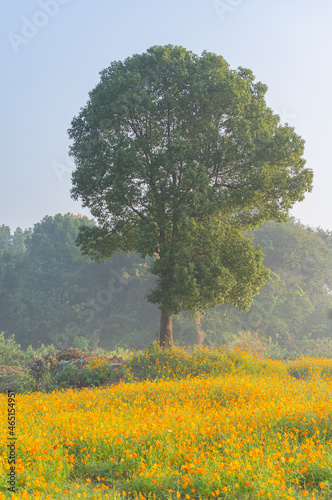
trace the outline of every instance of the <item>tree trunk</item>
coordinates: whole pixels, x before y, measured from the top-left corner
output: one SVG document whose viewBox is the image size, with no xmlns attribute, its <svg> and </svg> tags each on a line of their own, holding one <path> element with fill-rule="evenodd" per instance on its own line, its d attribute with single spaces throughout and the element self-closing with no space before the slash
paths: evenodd
<svg viewBox="0 0 332 500">
<path fill-rule="evenodd" d="M 161 310 L 160 327 L 160 346 L 163 348 L 171 348 L 173 344 L 172 329 L 172 315 L 169 315 L 166 310 Z"/>
<path fill-rule="evenodd" d="M 205 335 L 201 328 L 201 318 L 199 314 L 196 316 L 195 317 L 195 321 L 197 336 L 197 344 L 199 347 L 203 347 L 203 343 L 205 336 Z"/>
</svg>

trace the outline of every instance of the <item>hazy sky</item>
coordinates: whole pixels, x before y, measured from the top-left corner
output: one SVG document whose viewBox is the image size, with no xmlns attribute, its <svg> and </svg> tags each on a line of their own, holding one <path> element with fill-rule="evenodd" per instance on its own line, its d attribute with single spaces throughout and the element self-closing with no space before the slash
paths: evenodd
<svg viewBox="0 0 332 500">
<path fill-rule="evenodd" d="M 1 147 L 0 222 L 14 229 L 31 227 L 45 216 L 68 212 L 90 214 L 70 198 L 72 162 L 68 157 L 68 141 L 67 131 L 73 118 L 88 99 L 88 93 L 99 82 L 99 72 L 115 60 L 122 60 L 136 53 L 141 53 L 153 45 L 180 45 L 198 54 L 206 50 L 223 56 L 234 70 L 239 66 L 250 68 L 258 80 L 268 85 L 267 103 L 305 139 L 307 165 L 314 170 L 314 190 L 304 201 L 295 205 L 291 213 L 305 224 L 332 230 L 332 171 L 331 167 L 332 67 L 331 61 L 332 35 L 332 0 L 166 0 L 116 1 L 108 0 L 19 0 L 2 3 L 0 26 L 2 78 L 1 107 Z"/>
</svg>

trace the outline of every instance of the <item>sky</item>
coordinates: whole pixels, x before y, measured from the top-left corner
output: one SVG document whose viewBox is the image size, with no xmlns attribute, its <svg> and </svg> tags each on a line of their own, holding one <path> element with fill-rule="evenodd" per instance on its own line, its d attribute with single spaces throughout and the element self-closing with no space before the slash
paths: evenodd
<svg viewBox="0 0 332 500">
<path fill-rule="evenodd" d="M 48 215 L 69 213 L 89 215 L 89 211 L 82 208 L 80 202 L 70 199 L 71 174 L 75 167 L 68 153 L 69 141 L 67 131 L 73 118 L 87 102 L 89 93 L 100 80 L 99 73 L 111 63 L 144 52 L 153 45 L 179 45 L 200 55 L 204 50 L 223 56 L 233 70 L 241 66 L 252 70 L 257 80 L 268 86 L 266 103 L 306 141 L 305 156 L 307 166 L 314 170 L 314 189 L 303 201 L 295 204 L 290 213 L 306 225 L 332 231 L 332 173 L 331 162 L 332 102 L 331 98 L 332 76 L 331 54 L 332 44 L 332 0 L 173 0 L 161 2 L 154 0 L 133 1 L 92 0 L 19 0 L 15 2 L 3 2 L 0 23 L 0 50 L 2 73 L 1 108 L 0 223 L 15 228 L 28 229 Z"/>
</svg>

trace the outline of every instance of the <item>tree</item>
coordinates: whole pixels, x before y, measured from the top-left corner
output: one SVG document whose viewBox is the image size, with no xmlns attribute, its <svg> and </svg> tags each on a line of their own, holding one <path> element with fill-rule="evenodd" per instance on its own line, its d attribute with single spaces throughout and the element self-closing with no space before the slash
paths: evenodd
<svg viewBox="0 0 332 500">
<path fill-rule="evenodd" d="M 6 330 L 11 333 L 16 332 L 17 323 L 17 319 L 22 316 L 27 317 L 26 312 L 23 289 L 27 274 L 28 262 L 25 241 L 29 236 L 30 230 L 23 231 L 19 228 L 16 229 L 13 235 L 12 235 L 9 227 L 2 225 L 0 228 L 0 312 L 1 330 Z M 15 330 L 10 327 L 14 326 Z"/>
<path fill-rule="evenodd" d="M 267 278 L 262 262 L 263 254 L 243 235 L 244 229 L 257 227 L 265 220 L 286 220 L 289 209 L 312 188 L 312 171 L 306 168 L 303 157 L 304 141 L 288 126 L 281 126 L 278 117 L 266 105 L 264 97 L 268 87 L 259 82 L 255 83 L 252 71 L 243 68 L 233 71 L 221 56 L 206 52 L 200 57 L 181 47 L 167 46 L 153 46 L 145 53 L 128 58 L 123 62 L 113 62 L 110 67 L 101 72 L 101 81 L 90 93 L 88 103 L 73 120 L 68 136 L 72 139 L 71 154 L 77 163 L 72 178 L 72 197 L 81 198 L 84 206 L 89 207 L 100 226 L 80 228 L 78 243 L 84 252 L 96 260 L 109 258 L 116 250 L 135 251 L 143 257 L 155 257 L 151 271 L 157 278 L 157 284 L 148 297 L 150 301 L 158 304 L 161 311 L 160 344 L 172 345 L 172 315 L 184 310 L 199 312 L 207 307 L 222 303 L 230 303 L 246 309 Z"/>
<path fill-rule="evenodd" d="M 277 332 L 281 341 L 288 339 L 292 342 L 306 336 L 319 337 L 332 335 L 329 331 L 328 312 L 331 306 L 332 260 L 332 252 L 328 232 L 303 226 L 300 222 L 290 219 L 287 223 L 277 224 L 271 221 L 264 224 L 254 231 L 254 241 L 261 245 L 265 255 L 264 264 L 273 271 L 274 276 L 261 290 L 260 296 L 255 298 L 253 306 L 247 317 L 257 310 L 257 329 L 260 334 L 274 338 Z"/>
<path fill-rule="evenodd" d="M 57 335 L 64 332 L 66 325 L 75 320 L 72 307 L 84 300 L 89 283 L 85 283 L 85 290 L 82 285 L 90 260 L 83 256 L 75 244 L 78 232 L 78 227 L 82 224 L 89 224 L 87 218 L 81 220 L 70 214 L 63 215 L 58 214 L 53 217 L 47 216 L 40 222 L 35 224 L 32 230 L 22 232 L 18 227 L 11 238 L 10 259 L 7 264 L 6 273 L 0 280 L 0 286 L 4 291 L 0 296 L 0 316 L 2 323 L 2 329 L 9 333 L 14 333 L 21 344 L 26 347 L 30 344 L 38 345 L 39 342 L 52 342 Z M 2 260 L 0 256 L 0 268 Z"/>
<path fill-rule="evenodd" d="M 267 282 L 260 290 L 259 295 L 255 296 L 248 312 L 240 312 L 231 306 L 222 305 L 211 310 L 202 319 L 203 330 L 207 333 L 206 342 L 216 346 L 222 339 L 231 343 L 232 337 L 228 337 L 228 332 L 255 331 L 261 336 L 276 341 L 283 347 L 293 351 L 295 343 L 310 337 L 312 339 L 330 337 L 332 332 L 328 313 L 332 308 L 331 284 L 332 280 L 332 249 L 330 233 L 303 226 L 300 222 L 290 218 L 288 222 L 280 223 L 269 221 L 253 231 L 254 243 L 261 245 L 264 255 L 264 265 L 270 269 L 270 277 Z"/>
</svg>

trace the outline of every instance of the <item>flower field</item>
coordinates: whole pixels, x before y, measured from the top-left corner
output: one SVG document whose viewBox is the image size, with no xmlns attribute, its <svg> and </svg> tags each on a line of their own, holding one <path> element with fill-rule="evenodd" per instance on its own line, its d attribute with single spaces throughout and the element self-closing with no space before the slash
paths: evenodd
<svg viewBox="0 0 332 500">
<path fill-rule="evenodd" d="M 110 387 L 78 390 L 69 389 L 47 393 L 16 394 L 17 441 L 16 478 L 17 484 L 15 494 L 7 491 L 8 462 L 6 445 L 8 433 L 5 424 L 0 427 L 0 499 L 38 498 L 43 499 L 87 498 L 132 499 L 244 499 L 332 499 L 332 360 L 306 358 L 286 363 L 279 361 L 259 360 L 240 353 L 226 362 L 220 355 L 220 363 L 228 368 L 213 376 L 207 374 L 191 377 L 186 367 L 186 378 L 174 377 L 174 353 L 166 367 L 158 368 L 163 377 L 156 380 L 124 382 Z M 7 395 L 0 395 L 1 421 L 6 422 Z M 203 358 L 195 357 L 191 361 L 196 376 Z M 150 370 L 157 370 L 156 361 Z M 218 353 L 213 362 L 218 365 Z M 149 363 L 146 356 L 142 363 Z"/>
</svg>

